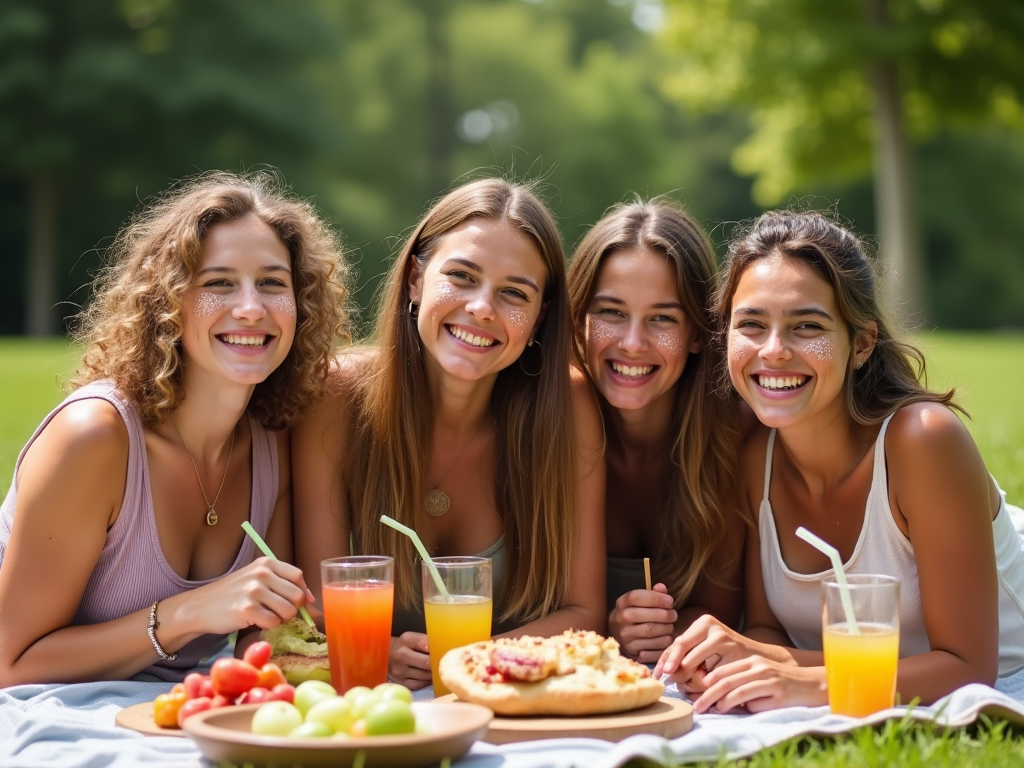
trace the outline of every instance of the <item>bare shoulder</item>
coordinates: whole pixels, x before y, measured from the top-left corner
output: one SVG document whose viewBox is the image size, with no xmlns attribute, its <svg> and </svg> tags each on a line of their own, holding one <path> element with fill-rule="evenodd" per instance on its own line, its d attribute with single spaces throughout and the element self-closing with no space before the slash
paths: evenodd
<svg viewBox="0 0 1024 768">
<path fill-rule="evenodd" d="M 25 461 L 35 461 L 37 456 L 45 456 L 51 459 L 72 459 L 86 463 L 93 467 L 100 466 L 112 460 L 122 467 L 128 455 L 129 443 L 127 428 L 120 414 L 112 404 L 100 398 L 90 398 L 71 403 L 60 410 L 43 430 L 26 455 Z"/>
<path fill-rule="evenodd" d="M 941 404 L 928 402 L 912 404 L 901 409 L 892 416 L 886 436 L 885 447 L 888 462 L 900 465 L 940 466 L 949 461 L 980 461 L 980 455 L 971 435 L 956 413 Z"/>
</svg>

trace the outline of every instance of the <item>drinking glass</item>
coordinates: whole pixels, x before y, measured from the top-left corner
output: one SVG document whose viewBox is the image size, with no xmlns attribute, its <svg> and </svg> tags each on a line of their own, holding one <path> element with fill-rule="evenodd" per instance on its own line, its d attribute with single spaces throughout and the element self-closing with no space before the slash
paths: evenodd
<svg viewBox="0 0 1024 768">
<path fill-rule="evenodd" d="M 492 605 L 492 567 L 491 558 L 460 556 L 434 558 L 433 562 L 449 595 L 447 601 L 438 589 L 426 562 L 422 562 L 422 577 L 424 606 L 432 679 L 435 697 L 449 693 L 438 675 L 440 659 L 451 649 L 489 639 L 491 635 Z"/>
<path fill-rule="evenodd" d="M 823 598 L 823 644 L 830 709 L 833 713 L 861 717 L 894 706 L 899 645 L 899 580 L 881 575 L 849 575 L 847 579 L 856 627 L 855 633 L 843 605 L 840 587 L 834 576 L 822 580 Z"/>
<path fill-rule="evenodd" d="M 348 556 L 321 561 L 322 591 L 332 684 L 340 694 L 356 686 L 373 687 L 387 680 L 394 596 L 393 571 L 393 558 L 386 556 Z"/>
</svg>

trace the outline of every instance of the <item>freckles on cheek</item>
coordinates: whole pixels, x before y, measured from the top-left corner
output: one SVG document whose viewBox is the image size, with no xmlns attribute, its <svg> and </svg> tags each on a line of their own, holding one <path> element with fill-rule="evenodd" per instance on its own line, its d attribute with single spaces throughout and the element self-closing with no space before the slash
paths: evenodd
<svg viewBox="0 0 1024 768">
<path fill-rule="evenodd" d="M 294 301 L 291 295 L 286 294 L 271 297 L 268 301 L 269 304 L 278 310 L 289 315 L 295 315 L 296 309 Z"/>
<path fill-rule="evenodd" d="M 751 340 L 739 333 L 734 333 L 730 335 L 728 343 L 729 358 L 733 362 L 738 362 L 756 353 L 757 345 Z"/>
<path fill-rule="evenodd" d="M 226 304 L 225 298 L 217 294 L 202 292 L 194 299 L 193 310 L 196 317 L 207 317 L 224 308 Z"/>
<path fill-rule="evenodd" d="M 809 340 L 804 344 L 804 348 L 808 353 L 813 354 L 818 361 L 825 362 L 833 360 L 833 348 L 829 338 L 820 337 Z"/>
<path fill-rule="evenodd" d="M 612 338 L 616 335 L 616 331 L 611 325 L 599 319 L 592 317 L 588 317 L 587 332 L 587 342 L 603 342 Z"/>
<path fill-rule="evenodd" d="M 521 340 L 530 322 L 529 314 L 525 311 L 519 308 L 514 308 L 509 310 L 508 315 L 508 322 L 510 326 L 515 332 L 517 341 Z"/>
<path fill-rule="evenodd" d="M 657 334 L 654 340 L 655 345 L 666 352 L 675 355 L 681 354 L 684 349 L 684 345 L 682 335 L 679 331 L 671 331 Z"/>
<path fill-rule="evenodd" d="M 447 282 L 438 282 L 433 288 L 433 295 L 434 301 L 440 304 L 454 301 L 458 299 L 458 292 L 452 284 Z"/>
</svg>

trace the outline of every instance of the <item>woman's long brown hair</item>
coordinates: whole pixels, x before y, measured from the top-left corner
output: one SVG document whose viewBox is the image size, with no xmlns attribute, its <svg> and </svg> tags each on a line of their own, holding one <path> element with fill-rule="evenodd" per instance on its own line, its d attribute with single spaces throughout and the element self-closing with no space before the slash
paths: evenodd
<svg viewBox="0 0 1024 768">
<path fill-rule="evenodd" d="M 716 581 L 708 566 L 726 532 L 725 500 L 734 483 L 737 434 L 735 406 L 728 394 L 715 384 L 722 357 L 721 348 L 714 344 L 714 324 L 708 308 L 716 273 L 712 246 L 700 225 L 679 207 L 664 200 L 639 201 L 616 206 L 587 233 L 576 250 L 569 272 L 569 293 L 577 362 L 586 369 L 586 319 L 602 264 L 611 254 L 639 247 L 663 256 L 672 264 L 683 309 L 697 328 L 703 351 L 689 354 L 683 373 L 676 385 L 672 422 L 672 442 L 668 476 L 664 480 L 667 498 L 661 513 L 662 545 L 652 558 L 657 579 L 665 583 L 677 606 L 682 606 L 705 571 Z M 601 397 L 602 410 L 612 407 Z"/>
<path fill-rule="evenodd" d="M 571 336 L 566 290 L 564 255 L 557 229 L 549 212 L 528 187 L 498 179 L 483 179 L 458 188 L 437 202 L 415 229 L 385 279 L 372 342 L 377 350 L 353 385 L 353 427 L 345 461 L 352 525 L 361 551 L 395 555 L 396 601 L 405 606 L 414 605 L 421 586 L 415 550 L 407 537 L 378 522 L 383 513 L 415 528 L 424 517 L 423 499 L 434 421 L 429 384 L 414 320 L 410 316 L 407 280 L 414 258 L 422 266 L 428 262 L 447 233 L 475 216 L 509 223 L 533 242 L 548 269 L 544 297 L 548 309 L 535 337 L 540 343 L 526 349 L 518 362 L 499 372 L 491 398 L 491 414 L 496 424 L 495 498 L 506 536 L 507 572 L 500 601 L 505 607 L 500 619 L 527 622 L 560 608 L 566 600 L 577 517 L 574 433 L 569 375 Z"/>
</svg>

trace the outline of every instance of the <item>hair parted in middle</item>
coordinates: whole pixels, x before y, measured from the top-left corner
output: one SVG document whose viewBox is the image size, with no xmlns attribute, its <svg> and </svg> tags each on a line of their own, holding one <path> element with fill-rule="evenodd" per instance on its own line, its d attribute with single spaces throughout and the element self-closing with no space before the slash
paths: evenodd
<svg viewBox="0 0 1024 768">
<path fill-rule="evenodd" d="M 376 351 L 353 385 L 353 428 L 346 458 L 352 528 L 362 551 L 394 554 L 396 598 L 405 607 L 415 604 L 420 584 L 416 552 L 407 537 L 378 522 L 383 512 L 412 527 L 422 514 L 433 431 L 433 412 L 429 383 L 415 321 L 410 317 L 408 279 L 414 261 L 425 267 L 447 234 L 469 219 L 482 218 L 509 224 L 532 241 L 548 270 L 542 297 L 547 309 L 535 335 L 539 343 L 525 349 L 519 361 L 499 372 L 491 397 L 490 411 L 496 427 L 495 500 L 504 526 L 507 556 L 507 573 L 500 602 L 505 610 L 496 619 L 526 622 L 559 609 L 566 600 L 576 522 L 575 448 L 569 373 L 571 334 L 566 288 L 564 252 L 554 218 L 529 186 L 489 177 L 460 186 L 437 202 L 414 229 L 384 280 L 371 342 Z"/>
<path fill-rule="evenodd" d="M 71 386 L 76 388 L 100 379 L 110 379 L 134 402 L 146 427 L 162 423 L 183 399 L 181 340 L 183 330 L 182 301 L 198 270 L 207 233 L 216 225 L 254 217 L 272 229 L 290 253 L 296 308 L 296 332 L 292 346 L 282 364 L 255 388 L 247 408 L 267 429 L 281 429 L 327 391 L 327 377 L 338 344 L 349 340 L 349 314 L 346 300 L 348 268 L 343 259 L 341 241 L 312 204 L 290 193 L 280 175 L 270 170 L 239 174 L 217 170 L 188 178 L 152 200 L 121 229 L 107 252 L 107 264 L 97 280 L 92 301 L 77 319 L 75 338 L 87 347 Z"/>
<path fill-rule="evenodd" d="M 673 267 L 678 293 L 686 315 L 696 325 L 703 350 L 689 355 L 684 370 L 675 387 L 670 472 L 665 481 L 667 500 L 661 515 L 663 546 L 654 554 L 653 563 L 658 579 L 665 583 L 678 608 L 683 604 L 706 569 L 726 532 L 725 495 L 733 486 L 738 436 L 735 405 L 728 391 L 717 385 L 717 372 L 723 361 L 722 349 L 713 343 L 715 326 L 708 307 L 717 273 L 712 245 L 699 223 L 677 205 L 665 199 L 616 204 L 582 239 L 573 257 L 568 277 L 576 363 L 586 370 L 586 333 L 588 313 L 603 262 L 612 254 L 638 247 L 665 257 Z M 603 412 L 611 407 L 603 397 L 599 398 Z"/>
<path fill-rule="evenodd" d="M 731 320 L 732 298 L 743 274 L 754 262 L 775 257 L 793 258 L 807 263 L 832 287 L 841 319 L 846 323 L 851 343 L 873 323 L 878 329 L 872 352 L 861 367 L 856 368 L 851 350 L 843 391 L 847 408 L 855 422 L 865 425 L 880 424 L 888 415 L 913 402 L 936 402 L 966 413 L 955 401 L 955 388 L 945 392 L 930 391 L 922 382 L 926 380 L 926 365 L 923 353 L 916 346 L 897 338 L 879 295 L 876 268 L 858 236 L 819 212 L 779 210 L 764 213 L 736 237 L 732 243 L 715 298 L 716 324 L 724 346 Z"/>
</svg>

